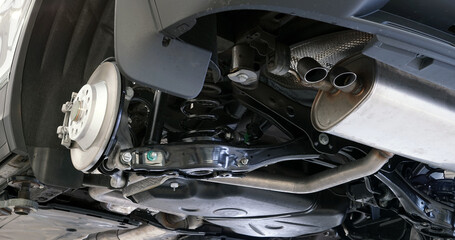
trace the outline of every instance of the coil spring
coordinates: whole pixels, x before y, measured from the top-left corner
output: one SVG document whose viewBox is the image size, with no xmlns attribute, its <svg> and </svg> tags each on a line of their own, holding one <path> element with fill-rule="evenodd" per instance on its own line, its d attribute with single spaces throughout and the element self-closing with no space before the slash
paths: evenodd
<svg viewBox="0 0 455 240">
<path fill-rule="evenodd" d="M 197 137 L 204 136 L 213 137 L 217 135 L 218 129 L 200 129 L 199 127 L 203 122 L 208 121 L 218 121 L 218 115 L 214 111 L 220 107 L 222 107 L 219 101 L 213 99 L 221 94 L 221 88 L 213 84 L 205 83 L 200 95 L 196 98 L 187 100 L 181 104 L 180 110 L 185 116 L 181 123 L 182 129 L 183 127 L 187 131 L 185 135 L 187 137 Z"/>
</svg>

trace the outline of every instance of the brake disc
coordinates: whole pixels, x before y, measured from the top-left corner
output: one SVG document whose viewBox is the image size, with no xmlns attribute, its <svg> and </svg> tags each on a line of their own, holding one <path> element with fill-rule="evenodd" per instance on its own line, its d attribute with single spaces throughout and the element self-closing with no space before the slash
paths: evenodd
<svg viewBox="0 0 455 240">
<path fill-rule="evenodd" d="M 86 85 L 81 88 L 78 93 L 73 93 L 71 100 L 63 105 L 62 111 L 65 112 L 65 119 L 63 125 L 58 128 L 57 132 L 62 140 L 62 144 L 71 149 L 71 159 L 74 166 L 78 170 L 86 172 L 91 170 L 102 156 L 111 138 L 116 122 L 119 111 L 121 92 L 121 77 L 117 66 L 111 62 L 104 62 L 97 68 L 91 76 Z"/>
</svg>

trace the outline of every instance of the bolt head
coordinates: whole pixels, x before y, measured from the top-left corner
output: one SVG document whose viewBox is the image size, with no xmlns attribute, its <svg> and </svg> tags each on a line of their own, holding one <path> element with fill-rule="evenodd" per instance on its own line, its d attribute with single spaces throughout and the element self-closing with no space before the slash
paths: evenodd
<svg viewBox="0 0 455 240">
<path fill-rule="evenodd" d="M 426 212 L 427 214 L 432 212 L 434 210 L 428 207 L 425 207 L 424 210 L 425 214 Z"/>
<path fill-rule="evenodd" d="M 320 134 L 318 139 L 320 144 L 325 145 L 327 145 L 329 142 L 329 138 L 327 134 L 323 133 Z"/>
<path fill-rule="evenodd" d="M 238 78 L 240 82 L 244 82 L 248 80 L 249 76 L 248 75 L 244 73 L 241 73 L 237 75 Z"/>
<path fill-rule="evenodd" d="M 157 160 L 158 156 L 158 154 L 159 153 L 155 152 L 149 151 L 151 152 L 148 152 L 146 156 L 147 158 L 147 160 L 152 161 L 153 161 Z"/>
<path fill-rule="evenodd" d="M 247 158 L 241 158 L 239 161 L 240 164 L 243 165 L 247 165 L 249 161 L 249 159 Z"/>
<path fill-rule="evenodd" d="M 126 163 L 130 163 L 132 160 L 132 154 L 129 152 L 125 152 L 121 154 L 121 160 Z"/>
<path fill-rule="evenodd" d="M 232 174 L 230 173 L 221 173 L 220 172 L 219 177 L 226 178 L 232 177 Z"/>
</svg>

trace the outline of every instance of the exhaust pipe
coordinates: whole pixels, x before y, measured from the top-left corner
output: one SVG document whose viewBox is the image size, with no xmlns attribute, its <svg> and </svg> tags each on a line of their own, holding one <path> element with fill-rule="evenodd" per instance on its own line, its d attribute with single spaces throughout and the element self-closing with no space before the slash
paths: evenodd
<svg viewBox="0 0 455 240">
<path fill-rule="evenodd" d="M 455 162 L 452 158 L 455 154 L 455 149 L 450 143 L 455 142 L 455 91 L 434 84 L 363 55 L 357 55 L 340 61 L 332 68 L 327 79 L 326 70 L 311 58 L 303 58 L 298 63 L 298 72 L 306 83 L 315 88 L 320 90 L 315 98 L 311 111 L 311 121 L 316 130 L 348 139 L 386 151 L 373 150 L 364 158 L 311 176 L 298 179 L 255 172 L 248 173 L 244 178 L 227 178 L 211 179 L 207 181 L 288 193 L 301 194 L 316 192 L 330 188 L 360 178 L 371 175 L 380 169 L 394 153 L 403 156 L 444 169 L 455 171 Z"/>
<path fill-rule="evenodd" d="M 321 66 L 317 61 L 312 58 L 308 57 L 304 57 L 299 60 L 297 64 L 297 72 L 301 79 L 303 85 L 332 94 L 333 94 L 339 91 L 356 95 L 362 91 L 362 86 L 361 82 L 358 78 L 356 73 L 349 71 L 342 67 L 338 66 L 333 67 L 330 71 L 326 68 Z"/>
<path fill-rule="evenodd" d="M 336 92 L 336 90 L 329 80 L 328 75 L 329 72 L 327 68 L 322 67 L 317 61 L 312 58 L 308 57 L 304 57 L 298 61 L 297 66 L 297 72 L 300 76 L 303 85 L 319 90 L 330 92 Z"/>
<path fill-rule="evenodd" d="M 360 159 L 307 177 L 299 178 L 292 178 L 280 175 L 274 175 L 255 172 L 249 172 L 246 176 L 239 178 L 218 178 L 203 180 L 205 181 L 230 185 L 280 192 L 298 194 L 305 194 L 317 192 L 331 188 L 342 184 L 374 174 L 394 155 L 380 150 L 372 149 L 368 155 Z"/>
<path fill-rule="evenodd" d="M 330 74 L 330 81 L 334 88 L 346 93 L 350 93 L 355 95 L 359 94 L 362 90 L 362 85 L 356 74 L 353 72 L 349 71 L 342 67 L 335 67 L 331 69 Z"/>
</svg>

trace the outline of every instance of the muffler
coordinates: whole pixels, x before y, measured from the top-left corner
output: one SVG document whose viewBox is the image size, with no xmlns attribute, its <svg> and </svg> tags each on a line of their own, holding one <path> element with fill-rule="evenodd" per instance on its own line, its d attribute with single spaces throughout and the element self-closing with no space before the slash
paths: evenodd
<svg viewBox="0 0 455 240">
<path fill-rule="evenodd" d="M 455 149 L 452 145 L 455 141 L 455 93 L 439 86 L 362 55 L 356 56 L 343 60 L 335 65 L 329 73 L 330 82 L 339 91 L 319 91 L 313 103 L 311 114 L 311 118 L 313 125 L 317 130 L 345 138 L 429 164 L 433 166 L 455 171 Z"/>
<path fill-rule="evenodd" d="M 455 171 L 455 161 L 451 160 L 455 153 L 455 149 L 451 145 L 455 140 L 455 93 L 363 55 L 357 55 L 341 61 L 331 68 L 329 72 L 311 58 L 302 58 L 297 65 L 297 71 L 304 84 L 319 90 L 312 107 L 311 114 L 311 120 L 313 125 L 317 130 L 329 133 L 374 147 L 366 157 L 310 176 L 296 179 L 286 177 L 253 172 L 242 178 L 218 178 L 205 180 L 211 182 L 297 194 L 303 194 L 321 191 L 339 185 L 373 174 L 381 168 L 394 153 L 400 155 L 441 168 Z"/>
</svg>

